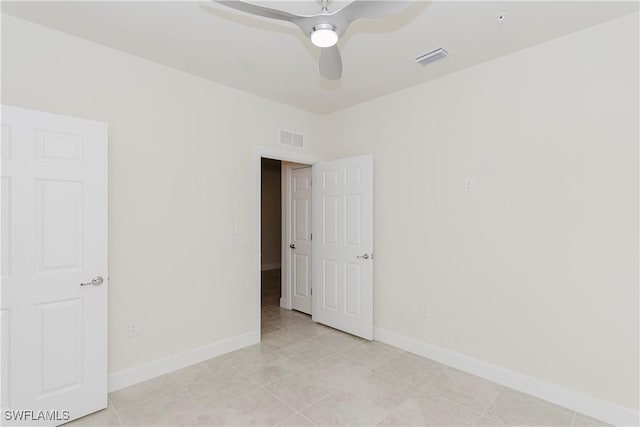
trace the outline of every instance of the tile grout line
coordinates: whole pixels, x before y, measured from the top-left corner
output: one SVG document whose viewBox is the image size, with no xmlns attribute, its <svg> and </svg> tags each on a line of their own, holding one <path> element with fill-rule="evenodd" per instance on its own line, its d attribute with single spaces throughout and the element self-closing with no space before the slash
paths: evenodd
<svg viewBox="0 0 640 427">
<path fill-rule="evenodd" d="M 488 404 L 482 412 L 480 416 L 474 423 L 474 426 L 484 417 L 486 416 L 490 418 L 487 414 L 486 414 L 488 410 L 495 402 L 498 398 L 504 391 L 504 386 L 503 388 L 502 385 L 500 390 L 496 395 Z"/>
<path fill-rule="evenodd" d="M 112 404 L 113 410 L 120 425 L 122 427 L 124 426 L 124 424 L 121 419 L 119 414 L 115 406 L 115 405 Z M 108 398 L 108 403 L 111 403 L 109 399 Z"/>
<path fill-rule="evenodd" d="M 204 413 L 208 413 L 207 412 L 203 405 L 187 390 L 186 385 L 184 385 L 183 388 L 184 391 L 196 404 Z"/>
<path fill-rule="evenodd" d="M 418 387 L 401 378 L 395 376 L 389 373 L 382 371 L 378 371 L 390 377 L 401 381 L 416 388 L 412 393 L 411 393 L 401 402 L 391 409 L 379 420 L 375 424 L 376 426 L 385 419 L 389 416 L 402 405 L 406 402 L 411 398 L 423 390 L 423 388 Z M 434 375 L 434 378 L 430 379 L 424 387 L 427 387 L 430 382 L 436 377 Z M 391 359 L 392 361 L 395 357 Z"/>
<path fill-rule="evenodd" d="M 294 412 L 280 421 L 282 421 L 287 419 L 294 415 L 298 414 L 299 413 L 296 409 L 280 398 L 265 388 L 265 386 L 261 386 L 262 390 L 264 391 L 286 406 Z"/>
<path fill-rule="evenodd" d="M 183 387 L 176 381 L 176 387 L 171 389 L 162 391 L 159 395 L 155 396 L 149 397 L 121 408 L 119 410 L 129 410 L 130 408 L 134 408 L 150 402 L 156 399 L 160 398 L 165 397 L 179 390 Z M 114 410 L 117 411 L 115 403 L 114 405 Z M 161 376 L 168 375 L 170 374 L 164 374 Z M 134 384 L 134 386 L 138 384 Z M 160 377 L 155 377 L 158 378 Z"/>
<path fill-rule="evenodd" d="M 318 425 L 313 420 L 308 417 L 303 415 L 302 412 L 312 407 L 318 403 L 326 399 L 332 395 L 344 390 L 342 388 L 338 388 L 338 389 L 331 392 L 330 392 L 319 399 L 308 405 L 304 407 L 299 411 L 298 412 L 299 414 L 304 416 L 307 419 L 313 423 L 311 424 Z"/>
<path fill-rule="evenodd" d="M 311 420 L 303 414 L 300 412 L 299 412 L 295 415 L 298 415 L 302 417 L 304 419 L 310 423 L 314 426 L 317 426 L 317 424 L 316 424 Z"/>
</svg>

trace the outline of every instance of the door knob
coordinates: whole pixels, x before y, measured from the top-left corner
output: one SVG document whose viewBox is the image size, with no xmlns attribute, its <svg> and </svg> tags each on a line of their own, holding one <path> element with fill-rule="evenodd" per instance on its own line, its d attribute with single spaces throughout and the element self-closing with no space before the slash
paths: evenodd
<svg viewBox="0 0 640 427">
<path fill-rule="evenodd" d="M 370 258 L 370 255 L 367 253 L 366 253 L 362 256 L 357 256 L 358 259 L 364 259 L 366 260 Z"/>
<path fill-rule="evenodd" d="M 292 243 L 288 246 L 292 249 L 296 249 L 295 243 Z"/>
<path fill-rule="evenodd" d="M 91 281 L 92 282 L 82 283 L 81 282 L 80 286 L 87 286 L 91 285 L 96 286 L 100 286 L 104 281 L 103 277 L 99 276 L 95 276 Z"/>
</svg>

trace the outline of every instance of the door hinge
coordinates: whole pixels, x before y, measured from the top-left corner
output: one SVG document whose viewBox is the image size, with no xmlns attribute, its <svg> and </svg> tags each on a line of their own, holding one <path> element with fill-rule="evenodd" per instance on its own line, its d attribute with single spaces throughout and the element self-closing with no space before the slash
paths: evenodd
<svg viewBox="0 0 640 427">
<path fill-rule="evenodd" d="M 311 232 L 310 234 L 310 240 L 312 241 L 313 240 L 313 236 Z"/>
<path fill-rule="evenodd" d="M 313 294 L 313 290 L 311 287 L 310 292 L 311 297 Z"/>
</svg>

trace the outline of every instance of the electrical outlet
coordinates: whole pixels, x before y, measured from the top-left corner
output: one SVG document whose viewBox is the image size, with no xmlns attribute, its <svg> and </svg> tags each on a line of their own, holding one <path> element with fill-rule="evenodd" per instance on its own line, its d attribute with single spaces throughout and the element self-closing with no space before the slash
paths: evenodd
<svg viewBox="0 0 640 427">
<path fill-rule="evenodd" d="M 128 326 L 128 333 L 129 337 L 131 337 L 138 336 L 139 332 L 137 322 L 133 321 L 129 321 Z"/>
<path fill-rule="evenodd" d="M 469 192 L 473 191 L 473 183 L 472 179 L 468 178 L 465 181 L 464 187 L 465 191 Z"/>
</svg>

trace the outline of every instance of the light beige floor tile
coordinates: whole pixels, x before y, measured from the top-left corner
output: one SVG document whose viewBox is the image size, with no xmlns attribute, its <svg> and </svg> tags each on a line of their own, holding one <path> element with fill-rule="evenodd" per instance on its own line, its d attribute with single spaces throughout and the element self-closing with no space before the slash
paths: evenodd
<svg viewBox="0 0 640 427">
<path fill-rule="evenodd" d="M 384 372 L 402 379 L 419 387 L 424 386 L 431 380 L 446 369 L 446 366 L 431 360 L 405 352 L 378 367 L 377 370 Z"/>
<path fill-rule="evenodd" d="M 303 334 L 308 337 L 330 334 L 332 331 L 332 329 L 319 323 L 311 321 L 307 322 L 294 322 L 286 327 L 294 330 Z"/>
<path fill-rule="evenodd" d="M 268 321 L 276 324 L 283 328 L 304 325 L 314 325 L 315 323 L 310 317 L 299 313 L 294 312 L 282 313 L 277 316 L 271 316 Z"/>
<path fill-rule="evenodd" d="M 181 385 L 184 386 L 203 378 L 228 369 L 232 369 L 231 365 L 220 358 L 216 358 L 192 365 L 169 374 L 174 379 Z"/>
<path fill-rule="evenodd" d="M 268 391 L 293 408 L 299 411 L 302 410 L 333 392 L 337 391 L 337 387 L 331 384 L 331 382 L 307 369 L 302 369 L 268 384 L 264 388 Z"/>
<path fill-rule="evenodd" d="M 400 354 L 402 350 L 390 346 L 376 341 L 366 341 L 366 340 L 353 347 L 348 349 L 348 355 L 354 358 L 370 367 L 375 368 L 389 361 Z"/>
<path fill-rule="evenodd" d="M 268 392 L 262 389 L 257 389 L 241 396 L 223 405 L 221 405 L 208 412 L 214 425 L 263 426 L 273 426 L 295 414 L 295 411 L 286 405 Z"/>
<path fill-rule="evenodd" d="M 382 372 L 377 371 L 373 371 L 362 377 L 356 377 L 345 383 L 344 388 L 348 391 L 374 404 L 379 407 L 389 410 L 393 409 L 417 391 L 416 387 L 402 380 Z"/>
<path fill-rule="evenodd" d="M 300 342 L 306 339 L 305 335 L 301 333 L 294 331 L 290 329 L 282 329 L 266 334 L 262 335 L 262 343 L 263 343 L 276 349 L 282 349 L 286 347 Z"/>
<path fill-rule="evenodd" d="M 308 366 L 314 373 L 330 382 L 333 385 L 340 388 L 344 387 L 354 380 L 365 376 L 371 373 L 371 369 L 365 365 L 347 356 L 343 353 L 339 353 Z"/>
<path fill-rule="evenodd" d="M 384 426 L 473 426 L 474 422 L 479 418 L 481 414 L 463 407 L 456 403 L 442 397 L 423 390 L 410 397 L 377 425 Z"/>
<path fill-rule="evenodd" d="M 202 411 L 202 412 L 194 414 L 192 417 L 184 419 L 177 425 L 180 427 L 212 427 L 216 425 L 212 417 L 206 412 Z"/>
<path fill-rule="evenodd" d="M 309 365 L 326 358 L 339 352 L 339 350 L 333 347 L 324 347 L 310 340 L 304 340 L 300 342 L 289 346 L 279 351 L 280 352 L 304 365 Z"/>
<path fill-rule="evenodd" d="M 240 368 L 244 374 L 260 385 L 264 385 L 284 376 L 289 374 L 302 367 L 301 363 L 278 352 L 267 354 L 260 358 L 256 359 L 251 363 Z"/>
<path fill-rule="evenodd" d="M 245 372 L 270 363 L 274 363 L 278 361 L 289 362 L 298 366 L 302 366 L 303 365 L 289 359 L 288 355 L 284 353 L 280 350 L 276 350 L 276 351 L 265 353 L 259 356 L 244 360 L 237 360 L 233 362 L 233 366 L 239 370 Z"/>
<path fill-rule="evenodd" d="M 278 427 L 306 427 L 315 426 L 312 422 L 302 415 L 300 414 L 296 414 L 290 417 L 278 424 Z"/>
<path fill-rule="evenodd" d="M 93 413 L 63 425 L 68 427 L 75 426 L 110 427 L 121 426 L 120 421 L 115 411 L 111 406 L 107 408 Z"/>
<path fill-rule="evenodd" d="M 262 356 L 268 353 L 272 352 L 276 350 L 275 348 L 263 343 L 253 345 L 232 352 L 222 356 L 221 357 L 223 360 L 231 365 L 236 367 Z"/>
<path fill-rule="evenodd" d="M 316 403 L 302 412 L 302 415 L 312 421 L 315 425 L 322 426 L 369 426 L 374 425 L 386 415 L 387 410 L 379 407 L 374 404 L 351 393 L 343 390 L 339 390 Z"/>
<path fill-rule="evenodd" d="M 139 383 L 129 387 L 113 392 L 108 397 L 117 411 L 132 405 L 141 403 L 147 400 L 165 395 L 180 388 L 180 384 L 169 375 L 163 375 L 153 379 Z"/>
<path fill-rule="evenodd" d="M 570 426 L 573 413 L 570 410 L 513 390 L 505 388 L 499 395 L 486 411 L 485 415 L 500 422 L 505 425 L 551 426 Z"/>
<path fill-rule="evenodd" d="M 476 376 L 462 372 L 453 368 L 449 368 L 440 374 L 432 381 L 427 385 L 427 389 L 437 394 L 439 394 L 476 411 L 483 412 L 488 406 L 498 395 L 502 389 L 502 387 L 494 383 Z"/>
<path fill-rule="evenodd" d="M 267 322 L 261 322 L 261 334 L 265 334 L 276 331 L 282 328 L 281 326 L 274 322 L 265 321 Z"/>
<path fill-rule="evenodd" d="M 328 333 L 312 337 L 309 337 L 310 340 L 319 345 L 323 347 L 329 347 L 334 348 L 338 350 L 346 350 L 353 346 L 362 342 L 363 340 L 354 336 L 348 334 L 342 333 Z"/>
<path fill-rule="evenodd" d="M 233 369 L 220 372 L 193 383 L 185 387 L 188 392 L 205 410 L 212 409 L 219 404 L 230 400 L 259 387 L 256 383 L 236 370 Z"/>
<path fill-rule="evenodd" d="M 492 419 L 485 415 L 475 422 L 474 426 L 477 427 L 501 427 L 505 425 L 500 422 L 500 421 Z"/>
<path fill-rule="evenodd" d="M 611 426 L 610 424 L 591 418 L 581 414 L 576 413 L 573 419 L 572 423 L 572 427 L 607 427 Z"/>
<path fill-rule="evenodd" d="M 124 426 L 160 426 L 177 425 L 187 419 L 190 419 L 203 411 L 190 395 L 183 390 L 179 390 L 170 394 L 157 398 L 148 401 L 139 405 L 134 405 L 119 411 L 118 414 Z"/>
</svg>

